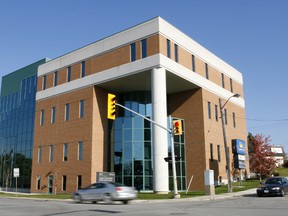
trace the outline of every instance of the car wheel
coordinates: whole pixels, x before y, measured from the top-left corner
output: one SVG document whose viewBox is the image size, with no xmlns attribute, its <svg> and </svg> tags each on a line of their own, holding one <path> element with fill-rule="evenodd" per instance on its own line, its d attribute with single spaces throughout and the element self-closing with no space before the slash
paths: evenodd
<svg viewBox="0 0 288 216">
<path fill-rule="evenodd" d="M 74 196 L 74 201 L 77 203 L 81 203 L 82 201 L 81 195 L 77 194 L 75 195 Z"/>
<path fill-rule="evenodd" d="M 122 200 L 123 204 L 128 204 L 129 202 L 129 200 L 123 200 L 123 202 Z"/>
<path fill-rule="evenodd" d="M 286 196 L 285 195 L 285 192 L 282 188 L 280 195 L 282 197 Z"/>
<path fill-rule="evenodd" d="M 107 193 L 105 195 L 104 193 L 103 200 L 104 202 L 108 204 L 112 203 L 112 199 L 111 194 Z"/>
</svg>

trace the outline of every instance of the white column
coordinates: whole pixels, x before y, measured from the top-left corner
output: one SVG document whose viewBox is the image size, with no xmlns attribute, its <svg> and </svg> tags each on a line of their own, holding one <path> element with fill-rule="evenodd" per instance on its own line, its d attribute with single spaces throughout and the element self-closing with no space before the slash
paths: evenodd
<svg viewBox="0 0 288 216">
<path fill-rule="evenodd" d="M 164 158 L 168 156 L 168 132 L 162 128 L 154 124 L 152 124 L 153 137 L 152 141 L 153 149 L 153 158 L 154 192 L 157 193 L 168 193 L 169 191 L 168 167 L 168 163 L 164 161 Z M 166 77 L 166 70 L 163 68 L 153 68 L 151 72 L 151 83 L 152 105 L 152 120 L 166 128 L 167 126 L 167 108 Z"/>
</svg>

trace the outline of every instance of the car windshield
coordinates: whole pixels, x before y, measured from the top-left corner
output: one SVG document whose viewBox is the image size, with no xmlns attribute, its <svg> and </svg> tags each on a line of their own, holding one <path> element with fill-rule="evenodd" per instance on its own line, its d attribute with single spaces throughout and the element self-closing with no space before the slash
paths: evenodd
<svg viewBox="0 0 288 216">
<path fill-rule="evenodd" d="M 282 184 L 282 182 L 280 178 L 269 178 L 271 179 L 266 179 L 268 180 L 264 183 L 267 184 Z"/>
</svg>

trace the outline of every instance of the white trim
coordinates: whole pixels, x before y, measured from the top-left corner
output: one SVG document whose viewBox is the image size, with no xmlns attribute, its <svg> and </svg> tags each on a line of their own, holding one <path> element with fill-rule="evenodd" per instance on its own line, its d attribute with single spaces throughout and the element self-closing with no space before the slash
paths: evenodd
<svg viewBox="0 0 288 216">
<path fill-rule="evenodd" d="M 62 94 L 86 87 L 99 84 L 110 81 L 110 80 L 114 80 L 150 69 L 154 67 L 160 66 L 180 77 L 205 89 L 208 91 L 225 99 L 229 98 L 233 94 L 227 90 L 196 73 L 190 70 L 161 54 L 156 55 L 152 56 L 123 65 L 97 73 L 63 84 L 57 86 L 53 88 L 49 88 L 43 91 L 37 92 L 36 97 L 36 101 L 52 97 L 57 95 Z M 231 102 L 232 102 L 242 107 L 245 107 L 244 98 L 231 98 Z"/>
</svg>

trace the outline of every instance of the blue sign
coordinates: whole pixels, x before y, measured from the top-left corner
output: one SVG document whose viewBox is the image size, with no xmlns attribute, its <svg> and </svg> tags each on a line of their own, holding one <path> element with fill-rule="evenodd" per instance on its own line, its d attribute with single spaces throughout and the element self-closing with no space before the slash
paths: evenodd
<svg viewBox="0 0 288 216">
<path fill-rule="evenodd" d="M 245 155 L 246 153 L 246 145 L 245 141 L 237 139 L 233 139 L 232 142 L 232 149 L 234 154 Z"/>
</svg>

